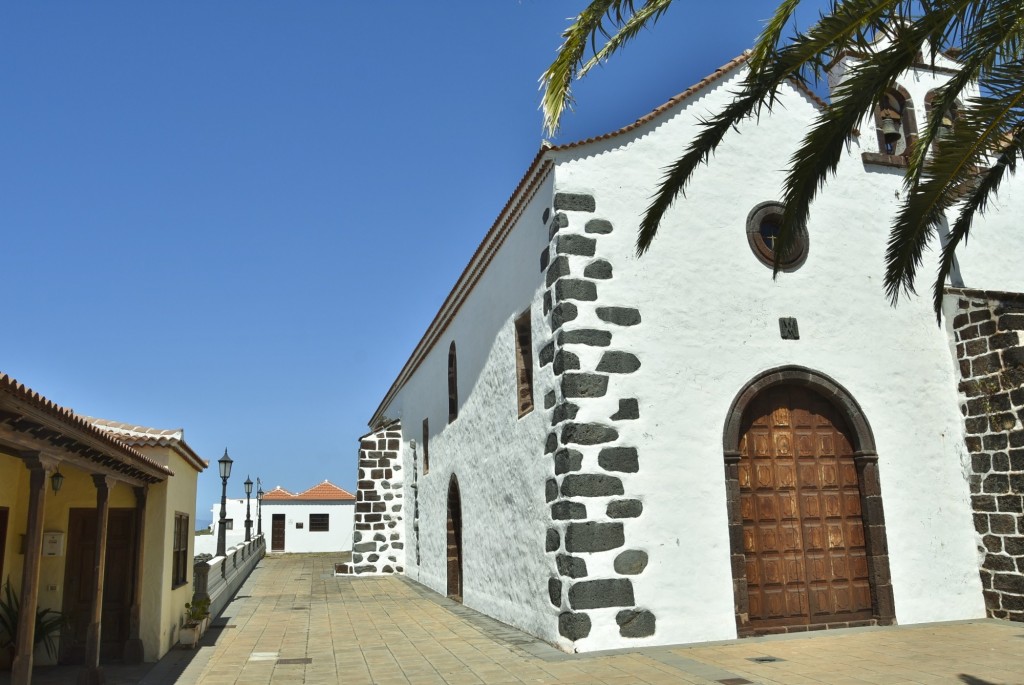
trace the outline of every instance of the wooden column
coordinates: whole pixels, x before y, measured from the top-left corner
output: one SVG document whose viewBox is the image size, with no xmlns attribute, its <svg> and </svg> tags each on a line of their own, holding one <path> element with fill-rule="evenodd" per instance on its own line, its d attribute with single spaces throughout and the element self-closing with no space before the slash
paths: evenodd
<svg viewBox="0 0 1024 685">
<path fill-rule="evenodd" d="M 114 481 L 108 476 L 94 474 L 92 478 L 97 490 L 96 517 L 96 545 L 94 559 L 94 580 L 92 590 L 92 601 L 89 626 L 87 631 L 85 664 L 77 679 L 78 685 L 99 685 L 105 681 L 99 666 L 101 642 L 101 629 L 103 602 L 103 593 L 109 517 L 109 493 Z"/>
<path fill-rule="evenodd" d="M 12 665 L 12 685 L 29 685 L 32 676 L 35 624 L 38 600 L 40 567 L 41 563 L 46 480 L 46 470 L 38 453 L 23 453 L 21 456 L 30 472 L 28 520 L 26 535 L 26 543 L 20 599 L 21 610 L 19 616 L 15 649 L 15 655 Z"/>
<path fill-rule="evenodd" d="M 144 580 L 144 553 L 146 510 L 148 486 L 133 487 L 136 500 L 135 517 L 135 539 L 134 543 L 136 558 L 135 574 L 129 623 L 129 638 L 126 643 L 123 656 L 126 663 L 133 664 L 143 663 L 144 657 L 144 647 L 141 637 L 141 612 L 142 592 Z"/>
</svg>

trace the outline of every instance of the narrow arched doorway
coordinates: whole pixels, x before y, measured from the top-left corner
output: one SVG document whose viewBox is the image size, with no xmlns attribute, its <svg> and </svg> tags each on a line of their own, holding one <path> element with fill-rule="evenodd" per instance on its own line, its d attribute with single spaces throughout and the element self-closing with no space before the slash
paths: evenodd
<svg viewBox="0 0 1024 685">
<path fill-rule="evenodd" d="M 463 590 L 463 549 L 461 497 L 457 479 L 454 474 L 450 480 L 448 492 L 447 521 L 447 596 L 458 602 L 462 602 Z"/>
<path fill-rule="evenodd" d="M 894 614 L 876 455 L 870 429 L 856 402 L 842 387 L 823 375 L 795 366 L 764 374 L 747 385 L 734 402 L 726 427 L 725 446 L 737 627 L 740 635 L 893 622 Z"/>
</svg>

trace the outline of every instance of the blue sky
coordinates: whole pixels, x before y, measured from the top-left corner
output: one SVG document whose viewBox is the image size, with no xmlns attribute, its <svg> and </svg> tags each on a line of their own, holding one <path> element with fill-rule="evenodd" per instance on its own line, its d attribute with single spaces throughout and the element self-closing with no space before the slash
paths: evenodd
<svg viewBox="0 0 1024 685">
<path fill-rule="evenodd" d="M 553 0 L 452 0 L 442 3 L 272 2 L 268 0 L 4 3 L 0 9 L 0 228 L 5 276 L 5 330 L 0 339 L 0 370 L 79 413 L 163 428 L 185 427 L 187 441 L 205 458 L 215 461 L 227 446 L 236 464 L 228 495 L 241 496 L 245 476 L 298 491 L 326 479 L 353 490 L 357 442 L 370 416 L 542 142 L 538 77 L 554 56 L 562 31 L 585 2 Z M 727 13 L 717 4 L 678 2 L 654 29 L 576 87 L 577 111 L 567 116 L 556 143 L 597 135 L 633 121 L 749 47 L 775 4 L 761 0 L 729 0 Z M 198 516 L 203 519 L 221 489 L 214 466 L 200 478 Z"/>
</svg>

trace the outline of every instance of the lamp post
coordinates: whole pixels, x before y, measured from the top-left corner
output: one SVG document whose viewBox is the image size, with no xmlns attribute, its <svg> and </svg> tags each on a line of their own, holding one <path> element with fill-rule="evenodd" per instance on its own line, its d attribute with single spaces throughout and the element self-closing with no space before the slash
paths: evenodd
<svg viewBox="0 0 1024 685">
<path fill-rule="evenodd" d="M 233 460 L 228 456 L 227 448 L 224 453 L 221 459 L 218 460 L 219 472 L 222 479 L 222 492 L 220 516 L 220 524 L 218 530 L 217 557 L 226 557 L 226 523 L 227 519 L 226 504 L 226 489 L 228 478 L 230 477 Z"/>
<path fill-rule="evenodd" d="M 253 483 L 248 475 L 244 485 L 246 496 L 246 509 L 245 532 L 245 542 L 251 542 L 251 528 L 252 524 L 250 512 L 250 497 L 252 490 Z"/>
<path fill-rule="evenodd" d="M 257 535 L 262 537 L 262 525 L 261 504 L 264 493 L 259 476 L 256 481 L 257 487 Z"/>
</svg>

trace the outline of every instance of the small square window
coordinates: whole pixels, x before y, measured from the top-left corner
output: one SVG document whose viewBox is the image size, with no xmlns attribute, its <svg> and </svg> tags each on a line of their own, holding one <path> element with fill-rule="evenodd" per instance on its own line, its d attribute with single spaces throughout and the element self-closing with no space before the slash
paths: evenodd
<svg viewBox="0 0 1024 685">
<path fill-rule="evenodd" d="M 329 514 L 309 514 L 309 528 L 310 532 L 329 532 Z"/>
<path fill-rule="evenodd" d="M 304 527 L 304 523 L 302 522 L 296 522 L 295 526 L 297 530 L 298 529 L 303 529 Z"/>
</svg>

